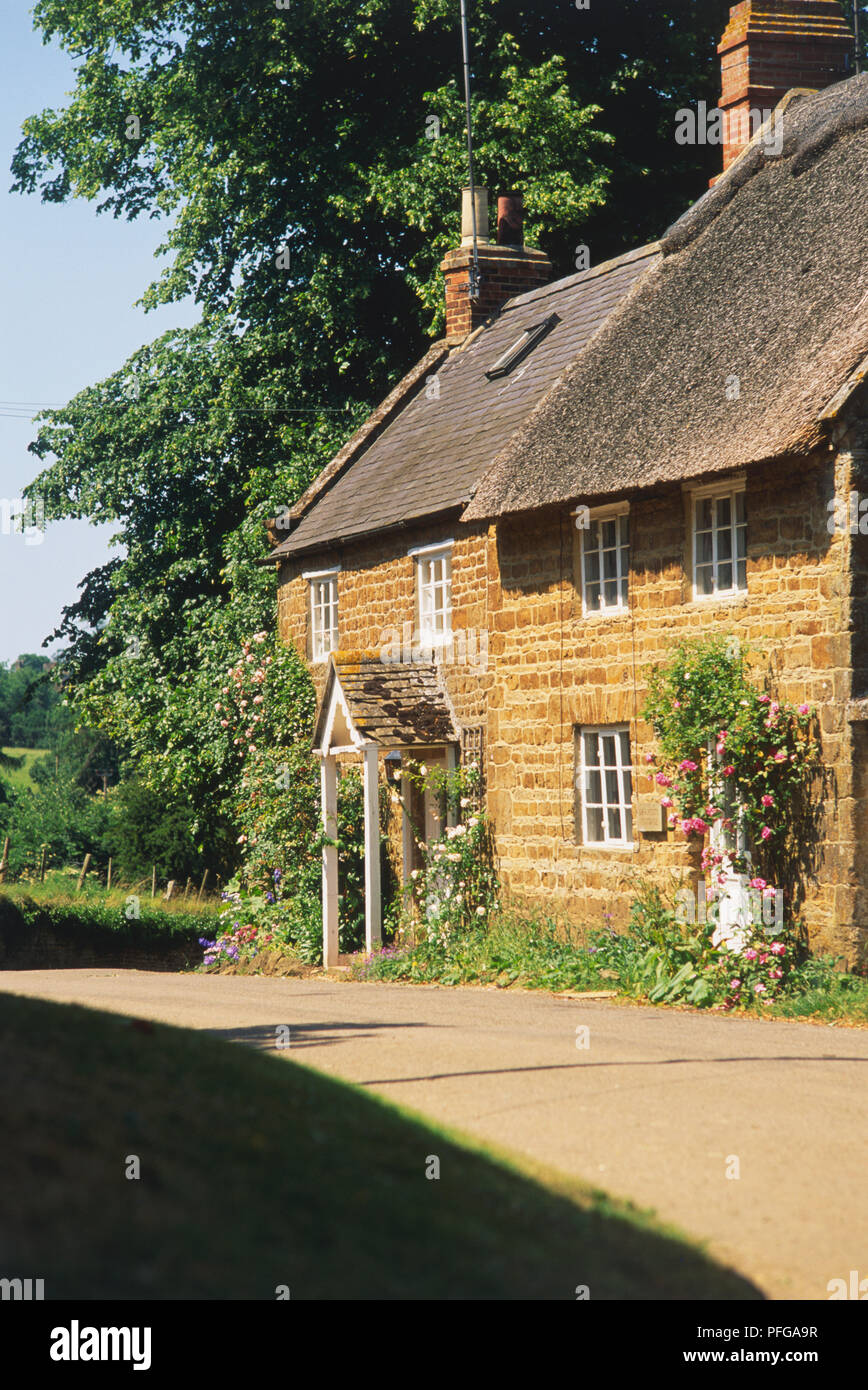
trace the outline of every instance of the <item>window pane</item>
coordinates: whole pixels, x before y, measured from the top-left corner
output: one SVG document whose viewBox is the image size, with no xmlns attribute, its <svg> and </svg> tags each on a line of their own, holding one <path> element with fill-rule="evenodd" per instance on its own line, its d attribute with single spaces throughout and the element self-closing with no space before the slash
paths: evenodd
<svg viewBox="0 0 868 1390">
<path fill-rule="evenodd" d="M 600 587 L 598 583 L 588 585 L 586 592 L 586 605 L 589 610 L 593 611 L 599 609 L 600 605 Z"/>
<path fill-rule="evenodd" d="M 600 575 L 599 552 L 596 550 L 586 553 L 585 560 L 585 576 L 588 584 L 594 584 L 599 581 Z"/>
<path fill-rule="evenodd" d="M 710 564 L 713 558 L 713 542 L 711 532 L 702 532 L 697 535 L 696 552 L 698 565 Z"/>
<path fill-rule="evenodd" d="M 619 807 L 609 807 L 607 814 L 608 828 L 608 839 L 619 840 L 622 838 L 621 827 L 621 813 Z"/>
<path fill-rule="evenodd" d="M 708 595 L 713 593 L 713 578 L 711 566 L 701 566 L 697 572 L 697 588 L 700 595 Z"/>
<path fill-rule="evenodd" d="M 588 807 L 586 813 L 587 837 L 589 842 L 599 842 L 604 839 L 603 824 L 603 813 L 601 808 L 597 807 Z"/>
<path fill-rule="evenodd" d="M 746 562 L 743 560 L 739 560 L 737 564 L 737 586 L 740 591 L 746 589 Z"/>
<path fill-rule="evenodd" d="M 737 558 L 742 559 L 746 557 L 746 526 L 739 526 L 736 531 L 736 552 Z"/>
<path fill-rule="evenodd" d="M 632 840 L 633 835 L 632 828 L 632 810 L 629 803 L 625 809 L 624 817 L 625 825 L 625 838 L 628 842 Z"/>
<path fill-rule="evenodd" d="M 586 766 L 599 766 L 599 743 L 597 735 L 593 733 L 586 733 L 584 736 L 584 760 Z"/>
<path fill-rule="evenodd" d="M 745 524 L 745 495 L 743 491 L 740 491 L 735 494 L 735 516 L 736 522 L 740 525 Z"/>
<path fill-rule="evenodd" d="M 732 580 L 732 563 L 721 564 L 718 571 L 718 590 L 723 591 L 729 590 L 733 587 Z"/>
<path fill-rule="evenodd" d="M 718 532 L 718 559 L 722 561 L 729 561 L 732 557 L 732 532 L 730 528 Z"/>
<path fill-rule="evenodd" d="M 616 766 L 615 744 L 615 739 L 613 735 L 601 735 L 600 741 L 602 752 L 602 762 L 605 767 L 612 767 Z"/>
<path fill-rule="evenodd" d="M 617 552 L 614 548 L 603 552 L 603 574 L 605 579 L 613 579 L 617 577 Z"/>
<path fill-rule="evenodd" d="M 609 806 L 620 804 L 620 794 L 619 779 L 617 771 L 613 769 L 607 769 L 605 774 L 606 778 L 606 801 Z"/>
<path fill-rule="evenodd" d="M 602 802 L 602 788 L 601 773 L 597 770 L 588 770 L 586 773 L 586 800 L 589 805 L 600 805 Z"/>
<path fill-rule="evenodd" d="M 617 525 L 616 520 L 614 519 L 603 522 L 603 543 L 604 547 L 609 548 L 615 547 L 617 543 L 617 533 L 616 529 Z"/>
<path fill-rule="evenodd" d="M 629 545 L 629 515 L 626 514 L 620 517 L 620 532 L 621 544 L 625 546 Z"/>
<path fill-rule="evenodd" d="M 619 733 L 620 750 L 622 763 L 625 767 L 629 767 L 631 762 L 630 751 L 630 743 L 629 732 L 625 730 Z"/>
<path fill-rule="evenodd" d="M 604 598 L 606 607 L 616 607 L 618 603 L 618 583 L 615 579 L 605 582 L 604 589 Z"/>
<path fill-rule="evenodd" d="M 697 530 L 710 530 L 713 525 L 713 502 L 711 498 L 703 498 L 698 501 L 696 511 L 696 526 Z"/>
<path fill-rule="evenodd" d="M 717 505 L 717 521 L 718 527 L 729 527 L 731 524 L 732 514 L 731 499 L 728 497 L 720 497 L 716 499 Z"/>
</svg>

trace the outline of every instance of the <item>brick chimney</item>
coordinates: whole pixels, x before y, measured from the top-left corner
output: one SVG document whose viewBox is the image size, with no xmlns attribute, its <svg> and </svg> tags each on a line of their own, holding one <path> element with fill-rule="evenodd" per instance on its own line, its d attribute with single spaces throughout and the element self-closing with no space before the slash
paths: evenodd
<svg viewBox="0 0 868 1390">
<path fill-rule="evenodd" d="M 521 193 L 512 192 L 498 197 L 497 242 L 489 242 L 488 209 L 488 189 L 476 187 L 475 192 L 478 259 L 480 279 L 478 300 L 470 299 L 470 270 L 473 258 L 473 234 L 470 189 L 464 189 L 462 195 L 461 245 L 446 255 L 440 267 L 445 276 L 446 294 L 446 336 L 449 343 L 458 343 L 488 318 L 507 300 L 547 282 L 552 272 L 552 265 L 543 253 L 525 246 L 523 232 L 523 199 Z"/>
<path fill-rule="evenodd" d="M 731 9 L 729 23 L 718 48 L 722 70 L 722 95 L 719 108 L 725 113 L 724 138 L 724 170 L 730 166 L 755 132 L 750 120 L 750 110 L 772 110 L 788 91 L 796 87 L 819 90 L 852 75 L 855 70 L 855 39 L 837 0 L 744 0 Z"/>
</svg>

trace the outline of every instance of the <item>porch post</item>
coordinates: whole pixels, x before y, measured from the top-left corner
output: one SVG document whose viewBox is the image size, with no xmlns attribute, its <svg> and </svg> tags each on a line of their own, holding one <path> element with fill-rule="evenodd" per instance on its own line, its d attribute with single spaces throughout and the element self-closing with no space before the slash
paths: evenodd
<svg viewBox="0 0 868 1390">
<path fill-rule="evenodd" d="M 325 968 L 336 966 L 338 961 L 338 853 L 336 845 L 323 847 L 322 859 L 323 964 Z M 333 839 L 337 839 L 337 773 L 335 756 L 326 754 L 321 757 L 321 806 L 323 823 L 326 835 Z"/>
<path fill-rule="evenodd" d="M 381 941 L 380 831 L 379 826 L 378 767 L 378 745 L 366 745 L 363 750 L 364 778 L 365 893 L 366 950 L 370 953 Z"/>
<path fill-rule="evenodd" d="M 410 883 L 410 875 L 413 867 L 414 853 L 414 837 L 412 823 L 409 809 L 412 805 L 413 785 L 409 777 L 406 766 L 402 765 L 401 776 L 402 822 L 402 879 L 404 887 Z"/>
<path fill-rule="evenodd" d="M 456 771 L 459 761 L 459 750 L 457 744 L 451 743 L 446 746 L 445 755 L 445 766 L 447 774 L 451 774 Z M 450 796 L 447 800 L 447 809 L 446 822 L 447 826 L 455 826 L 458 822 L 458 814 Z"/>
</svg>

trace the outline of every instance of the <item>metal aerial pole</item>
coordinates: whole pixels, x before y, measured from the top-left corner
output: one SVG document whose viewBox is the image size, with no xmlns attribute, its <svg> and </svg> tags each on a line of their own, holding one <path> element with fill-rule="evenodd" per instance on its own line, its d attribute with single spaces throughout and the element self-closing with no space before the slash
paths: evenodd
<svg viewBox="0 0 868 1390">
<path fill-rule="evenodd" d="M 460 0 L 466 117 L 467 146 L 473 246 L 472 247 L 472 263 L 469 269 L 469 295 L 472 300 L 479 300 L 480 277 L 478 259 L 477 230 L 471 118 L 469 44 L 467 23 L 466 0 Z"/>
</svg>

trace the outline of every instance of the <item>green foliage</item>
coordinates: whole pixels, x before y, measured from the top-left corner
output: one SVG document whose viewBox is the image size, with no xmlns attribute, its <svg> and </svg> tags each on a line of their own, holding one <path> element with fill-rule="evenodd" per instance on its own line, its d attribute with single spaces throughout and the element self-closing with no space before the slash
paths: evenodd
<svg viewBox="0 0 868 1390">
<path fill-rule="evenodd" d="M 449 947 L 470 930 L 479 926 L 498 907 L 498 885 L 491 837 L 480 795 L 480 773 L 476 765 L 450 770 L 420 764 L 409 758 L 404 758 L 395 778 L 399 783 L 402 775 L 421 792 L 427 791 L 439 800 L 442 821 L 454 817 L 454 824 L 446 824 L 443 834 L 434 842 L 424 843 L 421 828 L 413 824 L 411 812 L 395 789 L 391 796 L 408 817 L 416 843 L 423 855 L 423 869 L 411 871 L 410 900 L 413 915 L 421 917 L 428 936 Z"/>
<path fill-rule="evenodd" d="M 52 680 L 53 663 L 47 658 L 32 654 L 23 654 L 11 665 L 0 663 L 0 755 L 5 747 L 42 748 L 52 744 L 58 717 L 61 713 L 59 692 Z"/>
<path fill-rule="evenodd" d="M 714 872 L 726 856 L 736 871 L 753 873 L 761 890 L 775 884 L 783 890 L 791 915 L 803 900 L 806 878 L 813 872 L 820 834 L 819 821 L 823 777 L 817 716 L 806 703 L 796 708 L 759 690 L 749 664 L 750 653 L 731 637 L 711 636 L 678 643 L 669 659 L 651 670 L 644 715 L 652 724 L 660 746 L 659 764 L 649 775 L 666 793 L 661 802 L 670 809 L 670 821 L 688 837 L 706 837 L 716 822 L 730 835 L 731 848 L 725 853 L 709 844 L 704 848 L 703 867 Z M 743 836 L 744 849 L 738 850 L 737 835 Z"/>
</svg>

